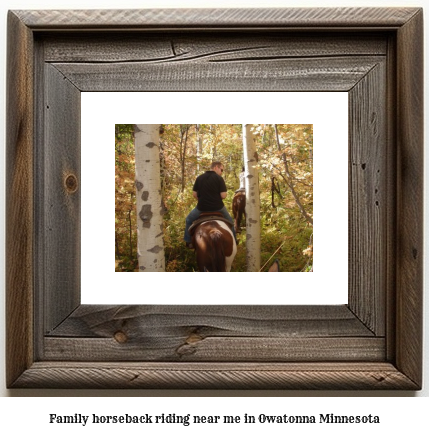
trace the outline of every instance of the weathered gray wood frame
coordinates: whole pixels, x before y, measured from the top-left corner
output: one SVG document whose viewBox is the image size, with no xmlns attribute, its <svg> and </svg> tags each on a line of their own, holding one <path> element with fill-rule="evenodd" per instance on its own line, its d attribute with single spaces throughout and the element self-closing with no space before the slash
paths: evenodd
<svg viewBox="0 0 429 436">
<path fill-rule="evenodd" d="M 7 90 L 7 232 L 6 243 L 7 387 L 52 388 L 347 389 L 420 389 L 422 384 L 423 149 L 423 10 L 416 8 L 300 8 L 296 9 L 77 11 L 10 11 L 8 18 Z M 348 91 L 349 97 L 350 136 L 349 150 L 349 303 L 344 306 L 80 306 L 80 92 L 92 90 L 114 91 L 183 90 Z M 278 43 L 279 35 L 291 37 L 298 45 Z M 265 44 L 251 46 L 257 39 Z"/>
</svg>

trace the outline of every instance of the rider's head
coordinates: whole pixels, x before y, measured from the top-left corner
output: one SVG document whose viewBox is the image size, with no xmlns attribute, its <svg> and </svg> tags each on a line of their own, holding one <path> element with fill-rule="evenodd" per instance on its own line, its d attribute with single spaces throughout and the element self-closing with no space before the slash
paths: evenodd
<svg viewBox="0 0 429 436">
<path fill-rule="evenodd" d="M 222 163 L 218 161 L 211 163 L 211 170 L 216 172 L 218 175 L 222 175 L 224 168 Z"/>
</svg>

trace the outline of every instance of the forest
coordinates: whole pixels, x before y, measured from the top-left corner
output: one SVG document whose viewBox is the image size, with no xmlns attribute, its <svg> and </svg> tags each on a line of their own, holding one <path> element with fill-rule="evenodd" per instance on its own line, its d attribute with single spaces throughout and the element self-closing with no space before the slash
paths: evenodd
<svg viewBox="0 0 429 436">
<path fill-rule="evenodd" d="M 313 124 L 252 124 L 250 130 L 256 145 L 256 163 L 252 164 L 258 175 L 260 208 L 260 271 L 266 271 L 273 260 L 278 259 L 281 272 L 312 272 L 313 259 Z M 197 271 L 194 251 L 186 247 L 183 238 L 186 216 L 197 204 L 191 193 L 197 176 L 210 168 L 211 161 L 221 161 L 224 166 L 223 178 L 229 191 L 224 203 L 232 217 L 232 199 L 239 186 L 239 175 L 245 165 L 243 151 L 243 124 L 161 124 L 159 128 L 159 154 L 160 168 L 159 173 L 162 204 L 162 228 L 164 244 L 165 272 L 188 272 Z M 135 133 L 133 124 L 115 124 L 115 271 L 120 272 L 138 271 L 137 244 L 136 169 Z M 244 219 L 241 232 L 237 235 L 239 242 L 231 272 L 246 272 L 246 224 Z"/>
</svg>

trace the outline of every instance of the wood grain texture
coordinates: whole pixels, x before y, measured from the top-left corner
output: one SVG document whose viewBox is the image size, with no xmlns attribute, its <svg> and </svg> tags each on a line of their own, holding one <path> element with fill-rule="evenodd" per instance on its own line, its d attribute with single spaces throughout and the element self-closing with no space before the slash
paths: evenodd
<svg viewBox="0 0 429 436">
<path fill-rule="evenodd" d="M 387 274 L 386 258 L 387 240 L 386 226 L 387 215 L 392 199 L 387 197 L 386 183 L 389 173 L 392 169 L 387 166 L 387 151 L 386 134 L 387 124 L 385 106 L 387 93 L 385 79 L 386 73 L 386 64 L 384 60 L 379 63 L 360 81 L 352 89 L 349 94 L 349 254 L 349 288 L 355 291 L 349 292 L 349 306 L 362 322 L 377 335 L 385 335 L 386 278 Z"/>
<path fill-rule="evenodd" d="M 63 338 L 46 338 L 44 360 L 51 361 L 80 361 L 84 362 L 121 361 L 126 354 L 128 362 L 169 362 L 173 363 L 184 362 L 289 362 L 342 362 L 346 361 L 365 362 L 383 362 L 385 358 L 385 342 L 383 338 L 349 338 L 345 337 L 331 338 L 308 338 L 297 336 L 296 338 L 250 337 L 243 336 L 229 337 L 215 335 L 202 338 L 196 333 L 191 333 L 187 336 L 181 333 L 180 329 L 171 329 L 171 335 L 164 337 L 152 329 L 144 336 L 139 338 L 123 336 L 123 331 L 117 331 L 111 339 Z"/>
<path fill-rule="evenodd" d="M 349 359 L 367 361 L 382 361 L 385 356 L 385 338 L 376 338 L 346 306 L 141 306 L 100 306 L 81 306 L 46 337 L 44 359 L 49 360 L 65 360 L 98 361 L 102 358 L 113 360 L 120 359 L 125 350 L 130 361 L 321 361 L 341 361 Z"/>
<path fill-rule="evenodd" d="M 388 38 L 387 68 L 386 81 L 387 98 L 386 103 L 388 110 L 386 116 L 387 127 L 386 132 L 387 144 L 386 165 L 388 169 L 386 183 L 386 197 L 391 200 L 387 203 L 386 213 L 387 219 L 385 224 L 387 237 L 386 244 L 386 291 L 385 295 L 386 301 L 386 330 L 388 333 L 386 336 L 386 359 L 389 361 L 395 361 L 396 349 L 396 332 L 397 328 L 396 319 L 396 279 L 397 211 L 397 136 L 396 132 L 397 126 L 397 76 L 396 72 L 397 66 L 397 53 L 396 34 L 391 34 Z"/>
<path fill-rule="evenodd" d="M 299 8 L 295 9 L 98 11 L 17 11 L 9 13 L 7 177 L 8 209 L 7 327 L 8 387 L 264 389 L 420 389 L 422 377 L 422 144 L 422 10 L 414 8 Z M 276 90 L 349 91 L 350 100 L 350 219 L 351 237 L 349 306 L 310 307 L 220 306 L 203 308 L 195 306 L 79 306 L 78 263 L 79 217 L 79 96 L 81 91 L 166 90 Z M 44 271 L 32 271 L 34 264 Z"/>
<path fill-rule="evenodd" d="M 153 63 L 149 64 L 136 62 L 124 64 L 55 63 L 55 67 L 65 75 L 76 87 L 86 92 L 108 91 L 112 92 L 139 91 L 246 91 L 250 89 L 257 89 L 261 91 L 348 91 L 372 69 L 375 63 L 382 61 L 376 57 L 342 58 L 320 58 L 319 59 L 303 58 L 283 60 L 273 59 L 269 60 L 263 59 L 238 62 L 203 62 Z"/>
<path fill-rule="evenodd" d="M 229 29 L 237 27 L 244 28 L 278 27 L 282 29 L 338 27 L 353 28 L 363 28 L 372 27 L 385 28 L 401 26 L 417 13 L 417 8 L 352 8 L 341 7 L 337 8 L 329 8 L 237 9 L 232 8 L 224 9 L 150 9 L 128 10 L 48 10 L 14 11 L 21 20 L 30 28 L 39 30 L 46 29 L 113 29 L 117 28 L 130 29 L 154 29 L 159 28 L 164 30 L 170 28 L 184 29 L 225 27 Z"/>
<path fill-rule="evenodd" d="M 321 363 L 317 364 L 307 363 L 273 363 L 269 364 L 257 363 L 194 364 L 190 363 L 172 365 L 168 363 L 120 363 L 116 362 L 68 363 L 43 362 L 36 363 L 15 383 L 14 387 L 49 388 L 68 388 L 125 389 L 236 389 L 254 390 L 261 389 L 319 390 L 328 388 L 342 390 L 358 390 L 362 389 L 375 390 L 406 389 L 411 390 L 416 389 L 416 385 L 390 363 Z"/>
<path fill-rule="evenodd" d="M 115 332 L 121 330 L 131 339 L 136 339 L 150 335 L 157 331 L 161 336 L 166 337 L 176 330 L 185 335 L 198 334 L 201 338 L 212 335 L 220 336 L 257 337 L 294 337 L 298 336 L 319 337 L 339 337 L 343 336 L 356 337 L 375 336 L 357 317 L 346 305 L 328 306 L 218 306 L 213 305 L 203 306 L 180 306 L 158 305 L 144 306 L 139 305 L 123 306 L 81 305 L 60 325 L 48 333 L 49 336 L 74 337 L 112 338 Z"/>
<path fill-rule="evenodd" d="M 299 34 L 276 32 L 243 32 L 207 33 L 203 32 L 188 34 L 184 33 L 140 34 L 130 33 L 113 34 L 102 32 L 89 35 L 76 33 L 62 38 L 61 36 L 52 38 L 49 33 L 43 35 L 45 58 L 46 62 L 88 63 L 115 63 L 132 62 L 149 63 L 195 61 L 218 62 L 233 62 L 242 60 L 300 58 L 315 58 L 349 56 L 366 56 L 387 55 L 386 37 L 377 34 L 363 35 L 357 40 L 353 34 L 342 32 L 337 35 L 318 33 L 316 39 L 314 34 Z M 106 53 L 106 41 L 110 50 Z"/>
<path fill-rule="evenodd" d="M 397 124 L 398 178 L 399 182 L 397 210 L 397 282 L 397 317 L 396 321 L 399 328 L 396 336 L 397 358 L 398 367 L 420 384 L 422 380 L 422 355 L 423 269 L 423 170 L 423 132 L 424 128 L 423 117 L 423 13 L 421 10 L 413 20 L 402 27 L 398 33 L 398 47 L 397 70 L 398 82 L 402 84 L 397 95 Z"/>
<path fill-rule="evenodd" d="M 7 95 L 8 109 L 6 113 L 7 130 L 6 135 L 6 251 L 6 328 L 6 380 L 9 384 L 31 365 L 33 352 L 33 255 L 32 251 L 33 237 L 33 194 L 34 190 L 33 177 L 33 90 L 34 86 L 32 73 L 33 64 L 32 34 L 13 14 L 8 14 L 7 69 Z"/>
<path fill-rule="evenodd" d="M 44 280 L 45 310 L 44 331 L 49 331 L 63 321 L 80 303 L 80 293 L 75 291 L 80 289 L 80 193 L 81 189 L 80 164 L 80 91 L 52 66 L 46 63 L 45 70 L 45 91 L 43 108 L 44 112 L 44 146 L 46 153 L 42 156 L 43 162 L 39 162 L 39 169 L 44 175 L 42 185 L 44 202 L 39 209 L 44 218 L 41 237 L 43 241 L 40 245 L 40 253 L 37 254 L 45 260 Z M 52 268 L 53 264 L 61 267 Z"/>
</svg>

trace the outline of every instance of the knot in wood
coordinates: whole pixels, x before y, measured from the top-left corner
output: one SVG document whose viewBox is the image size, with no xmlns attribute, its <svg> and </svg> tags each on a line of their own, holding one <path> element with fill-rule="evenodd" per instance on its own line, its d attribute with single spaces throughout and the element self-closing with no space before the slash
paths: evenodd
<svg viewBox="0 0 429 436">
<path fill-rule="evenodd" d="M 119 343 L 123 343 L 127 342 L 128 338 L 126 334 L 125 333 L 121 331 L 117 331 L 114 335 L 114 339 Z"/>
<path fill-rule="evenodd" d="M 186 344 L 188 344 L 188 345 L 196 343 L 204 339 L 203 338 L 203 337 L 196 333 L 191 333 L 189 337 L 186 340 Z"/>
<path fill-rule="evenodd" d="M 78 187 L 78 182 L 76 176 L 72 174 L 68 174 L 70 175 L 67 175 L 64 182 L 66 189 L 68 193 L 73 193 L 77 191 Z"/>
</svg>

